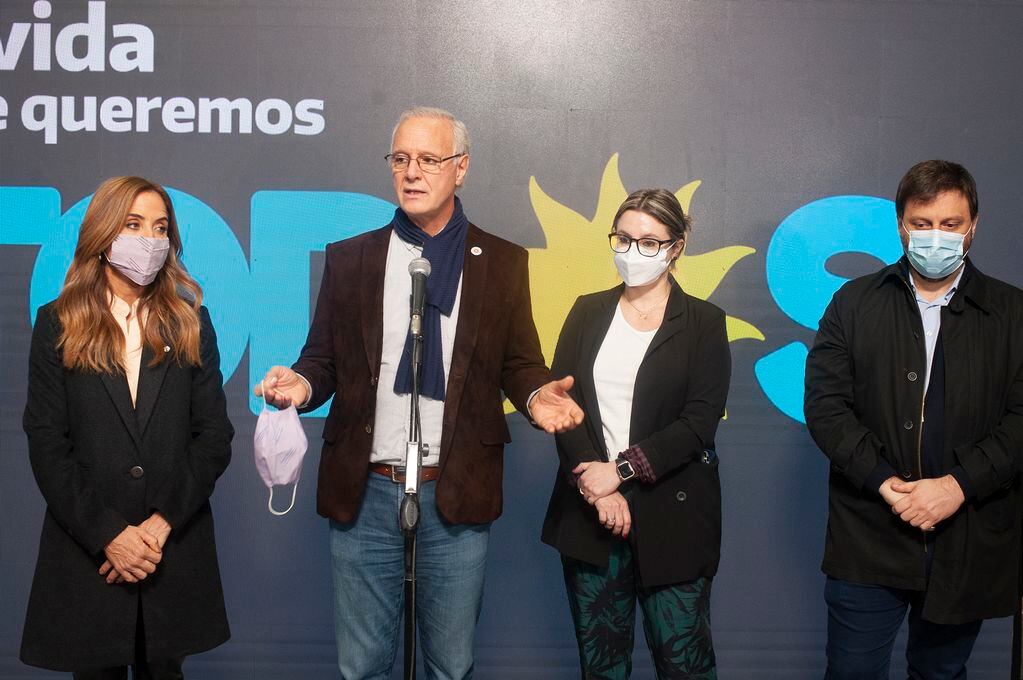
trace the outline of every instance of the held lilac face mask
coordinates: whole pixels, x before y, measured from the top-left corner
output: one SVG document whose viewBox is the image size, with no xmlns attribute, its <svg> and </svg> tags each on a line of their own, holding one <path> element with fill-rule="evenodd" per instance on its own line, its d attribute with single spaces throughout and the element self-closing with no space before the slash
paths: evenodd
<svg viewBox="0 0 1023 680">
<path fill-rule="evenodd" d="M 309 444 L 295 406 L 291 405 L 286 409 L 275 411 L 268 410 L 264 391 L 264 402 L 263 409 L 258 418 L 254 434 L 254 457 L 257 470 L 266 487 L 271 491 L 267 506 L 271 513 L 278 516 L 286 514 L 293 508 L 303 460 Z M 284 486 L 293 484 L 291 503 L 285 511 L 276 511 L 273 507 L 273 486 L 278 485 Z"/>
</svg>

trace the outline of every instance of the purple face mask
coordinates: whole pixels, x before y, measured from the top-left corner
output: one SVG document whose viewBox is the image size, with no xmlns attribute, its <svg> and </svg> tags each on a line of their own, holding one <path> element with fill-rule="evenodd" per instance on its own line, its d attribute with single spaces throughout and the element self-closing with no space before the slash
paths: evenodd
<svg viewBox="0 0 1023 680">
<path fill-rule="evenodd" d="M 142 236 L 134 236 L 118 235 L 114 240 L 107 255 L 107 261 L 114 267 L 137 285 L 147 285 L 153 281 L 165 263 L 169 253 L 170 243 L 168 238 L 153 238 Z"/>
<path fill-rule="evenodd" d="M 284 515 L 293 508 L 303 460 L 308 446 L 308 442 L 294 404 L 281 411 L 269 411 L 264 396 L 264 405 L 256 424 L 254 436 L 254 457 L 257 470 L 265 485 L 270 491 L 268 510 L 275 515 Z M 291 505 L 284 511 L 275 511 L 272 504 L 274 485 L 295 485 L 292 492 Z"/>
</svg>

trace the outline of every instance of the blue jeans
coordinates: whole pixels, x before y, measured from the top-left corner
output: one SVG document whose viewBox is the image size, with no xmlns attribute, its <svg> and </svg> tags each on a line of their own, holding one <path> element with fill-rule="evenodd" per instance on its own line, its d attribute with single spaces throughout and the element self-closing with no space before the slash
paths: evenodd
<svg viewBox="0 0 1023 680">
<path fill-rule="evenodd" d="M 829 578 L 824 589 L 828 610 L 827 669 L 824 680 L 888 680 L 890 662 L 895 639 L 909 609 L 909 631 L 906 653 L 909 678 L 913 680 L 963 680 L 967 678 L 966 665 L 983 621 L 954 625 L 939 624 L 923 620 L 920 615 L 923 604 L 923 592 L 868 585 Z"/>
<path fill-rule="evenodd" d="M 394 664 L 403 615 L 404 539 L 398 525 L 398 511 L 405 487 L 371 471 L 358 517 L 350 523 L 331 522 L 330 536 L 334 593 L 335 631 L 342 680 L 387 680 Z M 421 517 L 417 537 L 417 622 L 426 676 L 438 680 L 461 680 L 472 676 L 474 634 L 481 607 L 490 525 L 450 525 L 439 516 L 435 502 L 435 481 L 420 485 Z"/>
</svg>

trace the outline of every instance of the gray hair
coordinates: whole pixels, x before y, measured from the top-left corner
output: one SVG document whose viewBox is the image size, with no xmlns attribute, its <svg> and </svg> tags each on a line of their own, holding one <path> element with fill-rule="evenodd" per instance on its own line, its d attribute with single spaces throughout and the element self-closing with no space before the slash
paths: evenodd
<svg viewBox="0 0 1023 680">
<path fill-rule="evenodd" d="M 455 118 L 453 114 L 440 108 L 421 106 L 415 106 L 404 111 L 401 115 L 392 132 L 392 140 L 391 145 L 393 149 L 394 138 L 399 126 L 408 119 L 415 118 L 432 118 L 446 120 L 450 122 L 452 126 L 454 142 L 454 148 L 452 153 L 469 155 L 470 149 L 470 141 L 468 131 L 464 123 Z"/>
</svg>

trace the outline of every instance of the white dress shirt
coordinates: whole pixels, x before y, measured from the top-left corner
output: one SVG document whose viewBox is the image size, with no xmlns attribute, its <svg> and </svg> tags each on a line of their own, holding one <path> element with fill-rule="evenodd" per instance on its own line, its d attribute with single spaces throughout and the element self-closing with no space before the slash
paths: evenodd
<svg viewBox="0 0 1023 680">
<path fill-rule="evenodd" d="M 407 445 L 410 433 L 408 426 L 411 397 L 407 394 L 396 394 L 394 390 L 395 378 L 404 347 L 409 326 L 409 302 L 411 294 L 411 279 L 407 268 L 413 259 L 422 256 L 422 248 L 402 241 L 393 231 L 389 242 L 384 277 L 383 312 L 383 330 L 380 367 L 370 460 L 374 463 L 404 465 Z M 423 466 L 437 466 L 439 461 L 444 402 L 422 396 L 419 401 L 423 440 L 429 447 L 428 455 L 423 458 Z M 460 278 L 451 316 L 441 316 L 442 359 L 446 384 L 450 369 L 461 294 L 461 282 Z"/>
<path fill-rule="evenodd" d="M 377 387 L 377 402 L 374 420 L 370 462 L 400 466 L 405 465 L 406 445 L 410 441 L 409 418 L 411 399 L 410 394 L 398 394 L 393 391 L 397 370 L 403 352 L 410 320 L 411 277 L 407 269 L 412 260 L 422 256 L 422 247 L 403 242 L 392 230 L 387 253 L 384 279 L 381 363 Z M 419 405 L 423 441 L 429 448 L 422 461 L 422 466 L 438 466 L 444 407 L 444 402 L 421 395 Z M 449 374 L 459 310 L 462 282 L 460 277 L 451 315 L 441 315 L 442 359 L 446 385 Z M 309 396 L 299 407 L 303 407 L 312 400 L 311 384 L 303 375 L 296 374 L 305 384 Z"/>
</svg>

